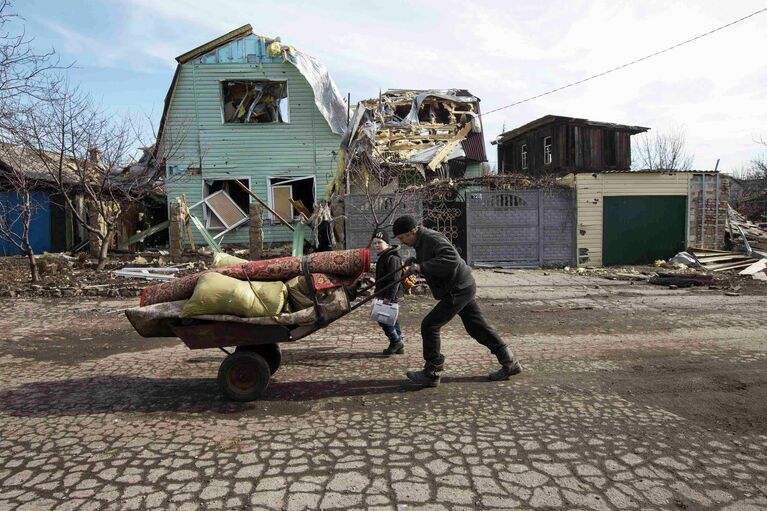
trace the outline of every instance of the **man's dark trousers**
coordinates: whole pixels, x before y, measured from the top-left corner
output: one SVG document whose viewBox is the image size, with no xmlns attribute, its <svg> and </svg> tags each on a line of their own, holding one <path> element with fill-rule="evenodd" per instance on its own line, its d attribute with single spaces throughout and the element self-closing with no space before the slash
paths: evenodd
<svg viewBox="0 0 767 511">
<path fill-rule="evenodd" d="M 430 371 L 442 371 L 444 362 L 444 357 L 441 352 L 440 328 L 446 324 L 457 314 L 461 319 L 466 330 L 472 338 L 488 348 L 494 354 L 505 345 L 493 328 L 485 321 L 475 297 L 476 291 L 476 283 L 465 288 L 450 291 L 448 295 L 441 299 L 435 306 L 424 318 L 421 325 L 421 331 L 423 342 L 423 355 L 426 363 L 425 370 Z"/>
</svg>

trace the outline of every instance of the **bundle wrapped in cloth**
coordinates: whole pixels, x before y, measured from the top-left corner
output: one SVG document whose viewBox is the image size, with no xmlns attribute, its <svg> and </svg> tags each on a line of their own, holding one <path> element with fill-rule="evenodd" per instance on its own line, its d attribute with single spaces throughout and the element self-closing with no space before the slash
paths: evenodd
<svg viewBox="0 0 767 511">
<path fill-rule="evenodd" d="M 198 279 L 207 273 L 214 272 L 240 280 L 261 281 L 279 280 L 286 281 L 303 274 L 302 257 L 295 256 L 250 262 L 217 268 L 154 285 L 144 289 L 141 295 L 140 303 L 141 307 L 155 304 L 188 299 L 194 292 Z M 317 291 L 352 285 L 370 266 L 370 256 L 367 248 L 315 253 L 308 255 L 308 268 Z"/>
<path fill-rule="evenodd" d="M 242 281 L 213 272 L 202 275 L 198 281 L 191 299 L 187 302 L 181 312 L 180 317 L 184 318 L 212 314 L 230 314 L 242 317 L 253 317 L 276 316 L 282 312 L 287 302 L 288 290 L 284 283 L 280 281 L 260 282 L 252 282 Z"/>
<path fill-rule="evenodd" d="M 255 325 L 280 325 L 288 327 L 317 324 L 320 310 L 324 321 L 331 321 L 342 316 L 351 309 L 347 294 L 343 287 L 350 286 L 371 266 L 368 249 L 351 250 L 317 253 L 305 256 L 310 278 L 316 291 L 316 307 L 303 267 L 303 257 L 289 257 L 260 261 L 225 260 L 234 264 L 191 275 L 146 288 L 141 295 L 141 306 L 126 310 L 126 315 L 138 333 L 145 337 L 175 336 L 174 326 L 180 318 L 192 318 L 196 320 L 234 322 Z"/>
</svg>

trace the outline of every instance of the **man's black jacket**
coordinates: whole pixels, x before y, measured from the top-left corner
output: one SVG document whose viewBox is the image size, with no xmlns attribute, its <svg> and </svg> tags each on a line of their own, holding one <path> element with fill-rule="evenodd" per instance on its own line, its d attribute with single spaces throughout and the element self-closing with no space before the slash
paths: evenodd
<svg viewBox="0 0 767 511">
<path fill-rule="evenodd" d="M 402 265 L 402 261 L 398 251 L 400 246 L 391 246 L 379 254 L 376 266 L 376 280 L 375 282 L 376 296 L 381 299 L 388 299 L 392 302 L 396 302 L 401 293 L 401 284 L 394 285 L 387 289 L 383 290 L 387 285 L 397 282 L 401 279 L 402 275 L 401 269 Z M 394 273 L 393 275 L 388 275 Z"/>
<path fill-rule="evenodd" d="M 449 242 L 445 236 L 438 232 L 424 227 L 419 227 L 417 240 L 414 246 L 416 253 L 416 258 L 421 267 L 422 272 L 435 298 L 441 299 L 448 295 L 450 291 L 467 288 L 475 283 L 470 268 L 460 256 L 454 246 Z"/>
</svg>

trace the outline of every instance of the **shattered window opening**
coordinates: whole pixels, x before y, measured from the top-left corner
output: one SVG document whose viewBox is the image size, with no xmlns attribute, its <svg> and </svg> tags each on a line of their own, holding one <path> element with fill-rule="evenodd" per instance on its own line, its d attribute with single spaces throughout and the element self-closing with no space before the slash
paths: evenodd
<svg viewBox="0 0 767 511">
<path fill-rule="evenodd" d="M 223 114 L 225 123 L 245 123 L 252 124 L 275 123 L 289 123 L 289 110 L 287 82 L 260 80 L 226 80 L 221 82 L 222 86 Z"/>
<path fill-rule="evenodd" d="M 527 144 L 522 144 L 521 149 L 521 166 L 523 170 L 529 169 L 528 168 L 528 157 Z"/>
<path fill-rule="evenodd" d="M 249 179 L 240 179 L 238 180 L 205 180 L 204 185 L 204 192 L 203 196 L 206 197 L 221 190 L 231 197 L 235 204 L 246 214 L 248 214 L 250 198 L 249 194 L 236 185 L 234 181 L 238 181 L 249 189 L 250 183 Z M 208 230 L 224 230 L 225 226 L 221 221 L 206 205 L 204 208 L 205 225 Z"/>
<path fill-rule="evenodd" d="M 544 138 L 544 164 L 552 164 L 552 138 L 553 137 L 549 136 Z"/>
<path fill-rule="evenodd" d="M 271 207 L 282 217 L 287 220 L 291 220 L 300 217 L 299 212 L 295 209 L 290 201 L 300 201 L 307 210 L 313 211 L 315 200 L 315 179 L 312 175 L 307 177 L 291 178 L 269 178 L 269 195 L 271 202 Z"/>
</svg>

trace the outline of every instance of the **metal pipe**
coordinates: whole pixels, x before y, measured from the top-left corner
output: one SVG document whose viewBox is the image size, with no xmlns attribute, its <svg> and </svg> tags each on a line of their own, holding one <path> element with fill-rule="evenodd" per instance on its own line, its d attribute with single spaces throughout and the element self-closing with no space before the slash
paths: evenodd
<svg viewBox="0 0 767 511">
<path fill-rule="evenodd" d="M 705 243 L 705 204 L 706 192 L 705 188 L 706 184 L 706 176 L 705 172 L 702 173 L 701 196 L 701 248 L 706 248 Z"/>
<path fill-rule="evenodd" d="M 718 173 L 716 176 L 716 199 L 715 222 L 715 236 L 713 245 L 713 249 L 718 249 L 718 220 L 720 204 L 720 176 Z M 718 166 L 719 160 L 717 160 L 717 168 Z"/>
</svg>

